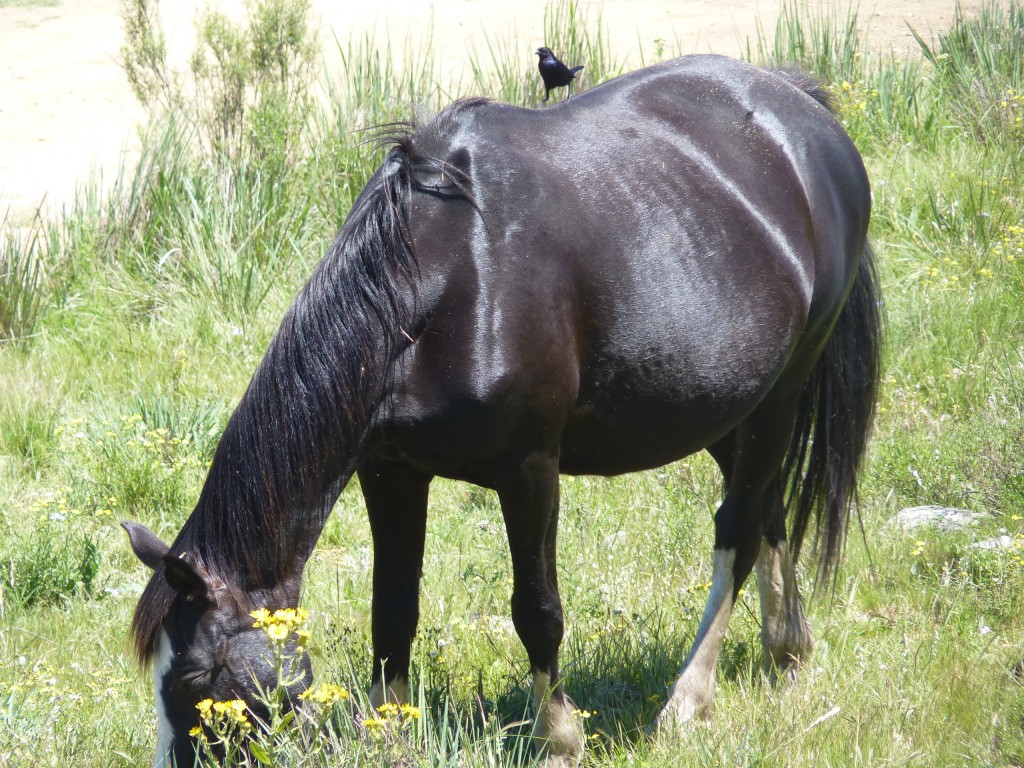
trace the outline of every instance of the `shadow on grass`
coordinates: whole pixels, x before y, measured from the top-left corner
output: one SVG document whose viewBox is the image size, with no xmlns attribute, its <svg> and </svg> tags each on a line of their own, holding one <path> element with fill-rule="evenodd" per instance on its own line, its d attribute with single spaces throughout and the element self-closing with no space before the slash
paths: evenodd
<svg viewBox="0 0 1024 768">
<path fill-rule="evenodd" d="M 607 753 L 636 747 L 651 739 L 655 722 L 692 642 L 692 635 L 680 636 L 668 628 L 660 611 L 645 615 L 623 616 L 614 628 L 586 636 L 585 632 L 573 633 L 563 646 L 562 661 L 566 691 L 582 714 L 590 752 Z M 523 661 L 491 697 L 485 694 L 482 674 L 471 699 L 457 693 L 449 671 L 426 665 L 417 671 L 424 676 L 423 701 L 435 722 L 448 721 L 442 728 L 459 732 L 475 742 L 499 731 L 503 758 L 510 765 L 526 765 L 534 760 L 531 741 L 532 717 L 531 676 Z M 726 638 L 717 669 L 717 683 L 734 682 L 744 686 L 768 684 L 761 671 L 760 646 L 746 637 Z"/>
</svg>

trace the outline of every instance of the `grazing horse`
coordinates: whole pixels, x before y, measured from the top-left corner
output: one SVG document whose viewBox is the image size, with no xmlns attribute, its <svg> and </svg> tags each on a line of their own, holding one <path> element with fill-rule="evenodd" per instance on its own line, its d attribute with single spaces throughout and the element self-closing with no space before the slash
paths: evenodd
<svg viewBox="0 0 1024 768">
<path fill-rule="evenodd" d="M 716 513 L 712 587 L 691 649 L 657 724 L 673 729 L 712 711 L 717 658 L 738 591 L 753 568 L 759 584 L 765 663 L 776 672 L 798 665 L 813 647 L 792 567 L 810 527 L 825 575 L 839 554 L 874 407 L 879 368 L 880 288 L 867 238 L 870 190 L 860 156 L 814 84 L 797 73 L 771 72 L 718 56 L 691 56 L 632 72 L 542 112 L 481 99 L 459 101 L 395 142 L 357 200 L 335 241 L 295 300 L 225 430 L 194 511 L 170 547 L 140 525 L 126 523 L 136 555 L 155 571 L 136 608 L 132 629 L 139 658 L 153 667 L 160 724 L 157 763 L 192 764 L 197 701 L 205 697 L 255 699 L 257 688 L 274 684 L 265 637 L 252 627 L 251 609 L 297 606 L 303 571 L 337 496 L 355 472 L 365 498 L 374 543 L 372 617 L 372 703 L 407 700 L 411 645 L 416 629 L 429 485 L 439 475 L 496 490 L 506 526 L 514 578 L 510 612 L 532 669 L 536 746 L 555 764 L 578 756 L 583 735 L 559 676 L 558 654 L 564 626 L 555 565 L 560 473 L 612 475 L 657 467 L 706 448 L 724 473 L 725 497 Z M 312 673 L 303 661 L 291 677 L 307 685 Z"/>
</svg>

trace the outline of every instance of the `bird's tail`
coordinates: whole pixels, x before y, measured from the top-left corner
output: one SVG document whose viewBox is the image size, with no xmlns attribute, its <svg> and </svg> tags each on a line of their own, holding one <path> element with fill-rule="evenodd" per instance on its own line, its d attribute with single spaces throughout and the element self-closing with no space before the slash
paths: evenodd
<svg viewBox="0 0 1024 768">
<path fill-rule="evenodd" d="M 575 76 L 575 74 L 584 69 L 584 65 L 579 65 L 574 67 L 570 70 L 571 74 Z"/>
</svg>

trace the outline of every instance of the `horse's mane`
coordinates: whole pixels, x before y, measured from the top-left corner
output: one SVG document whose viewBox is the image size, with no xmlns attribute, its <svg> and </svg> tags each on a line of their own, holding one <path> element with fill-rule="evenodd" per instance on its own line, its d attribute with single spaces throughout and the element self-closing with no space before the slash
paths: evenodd
<svg viewBox="0 0 1024 768">
<path fill-rule="evenodd" d="M 394 360 L 413 330 L 415 257 L 407 223 L 411 184 L 411 126 L 387 126 L 390 149 L 386 159 L 356 201 L 333 244 L 291 306 L 227 426 L 217 448 L 198 502 L 170 549 L 236 588 L 242 599 L 270 599 L 281 579 L 301 570 L 342 487 L 354 469 L 359 444 L 373 414 L 389 390 Z M 137 605 L 131 629 L 138 658 L 146 665 L 175 595 L 164 579 L 162 566 L 153 575 Z"/>
<path fill-rule="evenodd" d="M 835 115 L 836 111 L 833 96 L 830 91 L 811 75 L 796 67 L 790 66 L 784 66 L 771 71 L 808 95 Z"/>
</svg>

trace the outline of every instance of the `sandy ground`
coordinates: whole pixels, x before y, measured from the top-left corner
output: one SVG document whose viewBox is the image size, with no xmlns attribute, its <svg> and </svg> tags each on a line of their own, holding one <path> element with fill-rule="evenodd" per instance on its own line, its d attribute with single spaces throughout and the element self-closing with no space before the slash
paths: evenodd
<svg viewBox="0 0 1024 768">
<path fill-rule="evenodd" d="M 26 221 L 40 205 L 52 211 L 72 200 L 77 186 L 94 175 L 109 182 L 123 157 L 130 155 L 137 139 L 137 127 L 147 117 L 132 95 L 119 61 L 123 41 L 122 0 L 0 0 L 0 218 L 8 211 L 12 221 Z M 431 39 L 445 76 L 462 77 L 468 51 L 485 51 L 486 40 L 521 40 L 525 60 L 533 60 L 532 51 L 542 43 L 543 15 L 547 0 L 515 0 L 503 3 L 492 0 L 389 0 L 385 3 L 348 0 L 313 0 L 329 68 L 335 36 L 342 41 L 369 33 L 395 41 Z M 615 56 L 637 66 L 640 46 L 650 55 L 658 38 L 683 51 L 738 55 L 756 35 L 758 19 L 765 30 L 772 30 L 781 0 L 582 0 L 590 19 L 602 15 Z M 955 12 L 956 0 L 864 0 L 859 16 L 867 28 L 869 44 L 874 49 L 913 55 L 916 47 L 907 24 L 926 37 L 948 29 Z M 172 62 L 184 62 L 194 42 L 193 19 L 198 8 L 212 5 L 238 16 L 244 6 L 241 0 L 165 0 L 160 7 Z M 976 12 L 982 0 L 961 0 L 964 13 Z M 817 8 L 830 8 L 829 0 L 802 0 Z"/>
</svg>

